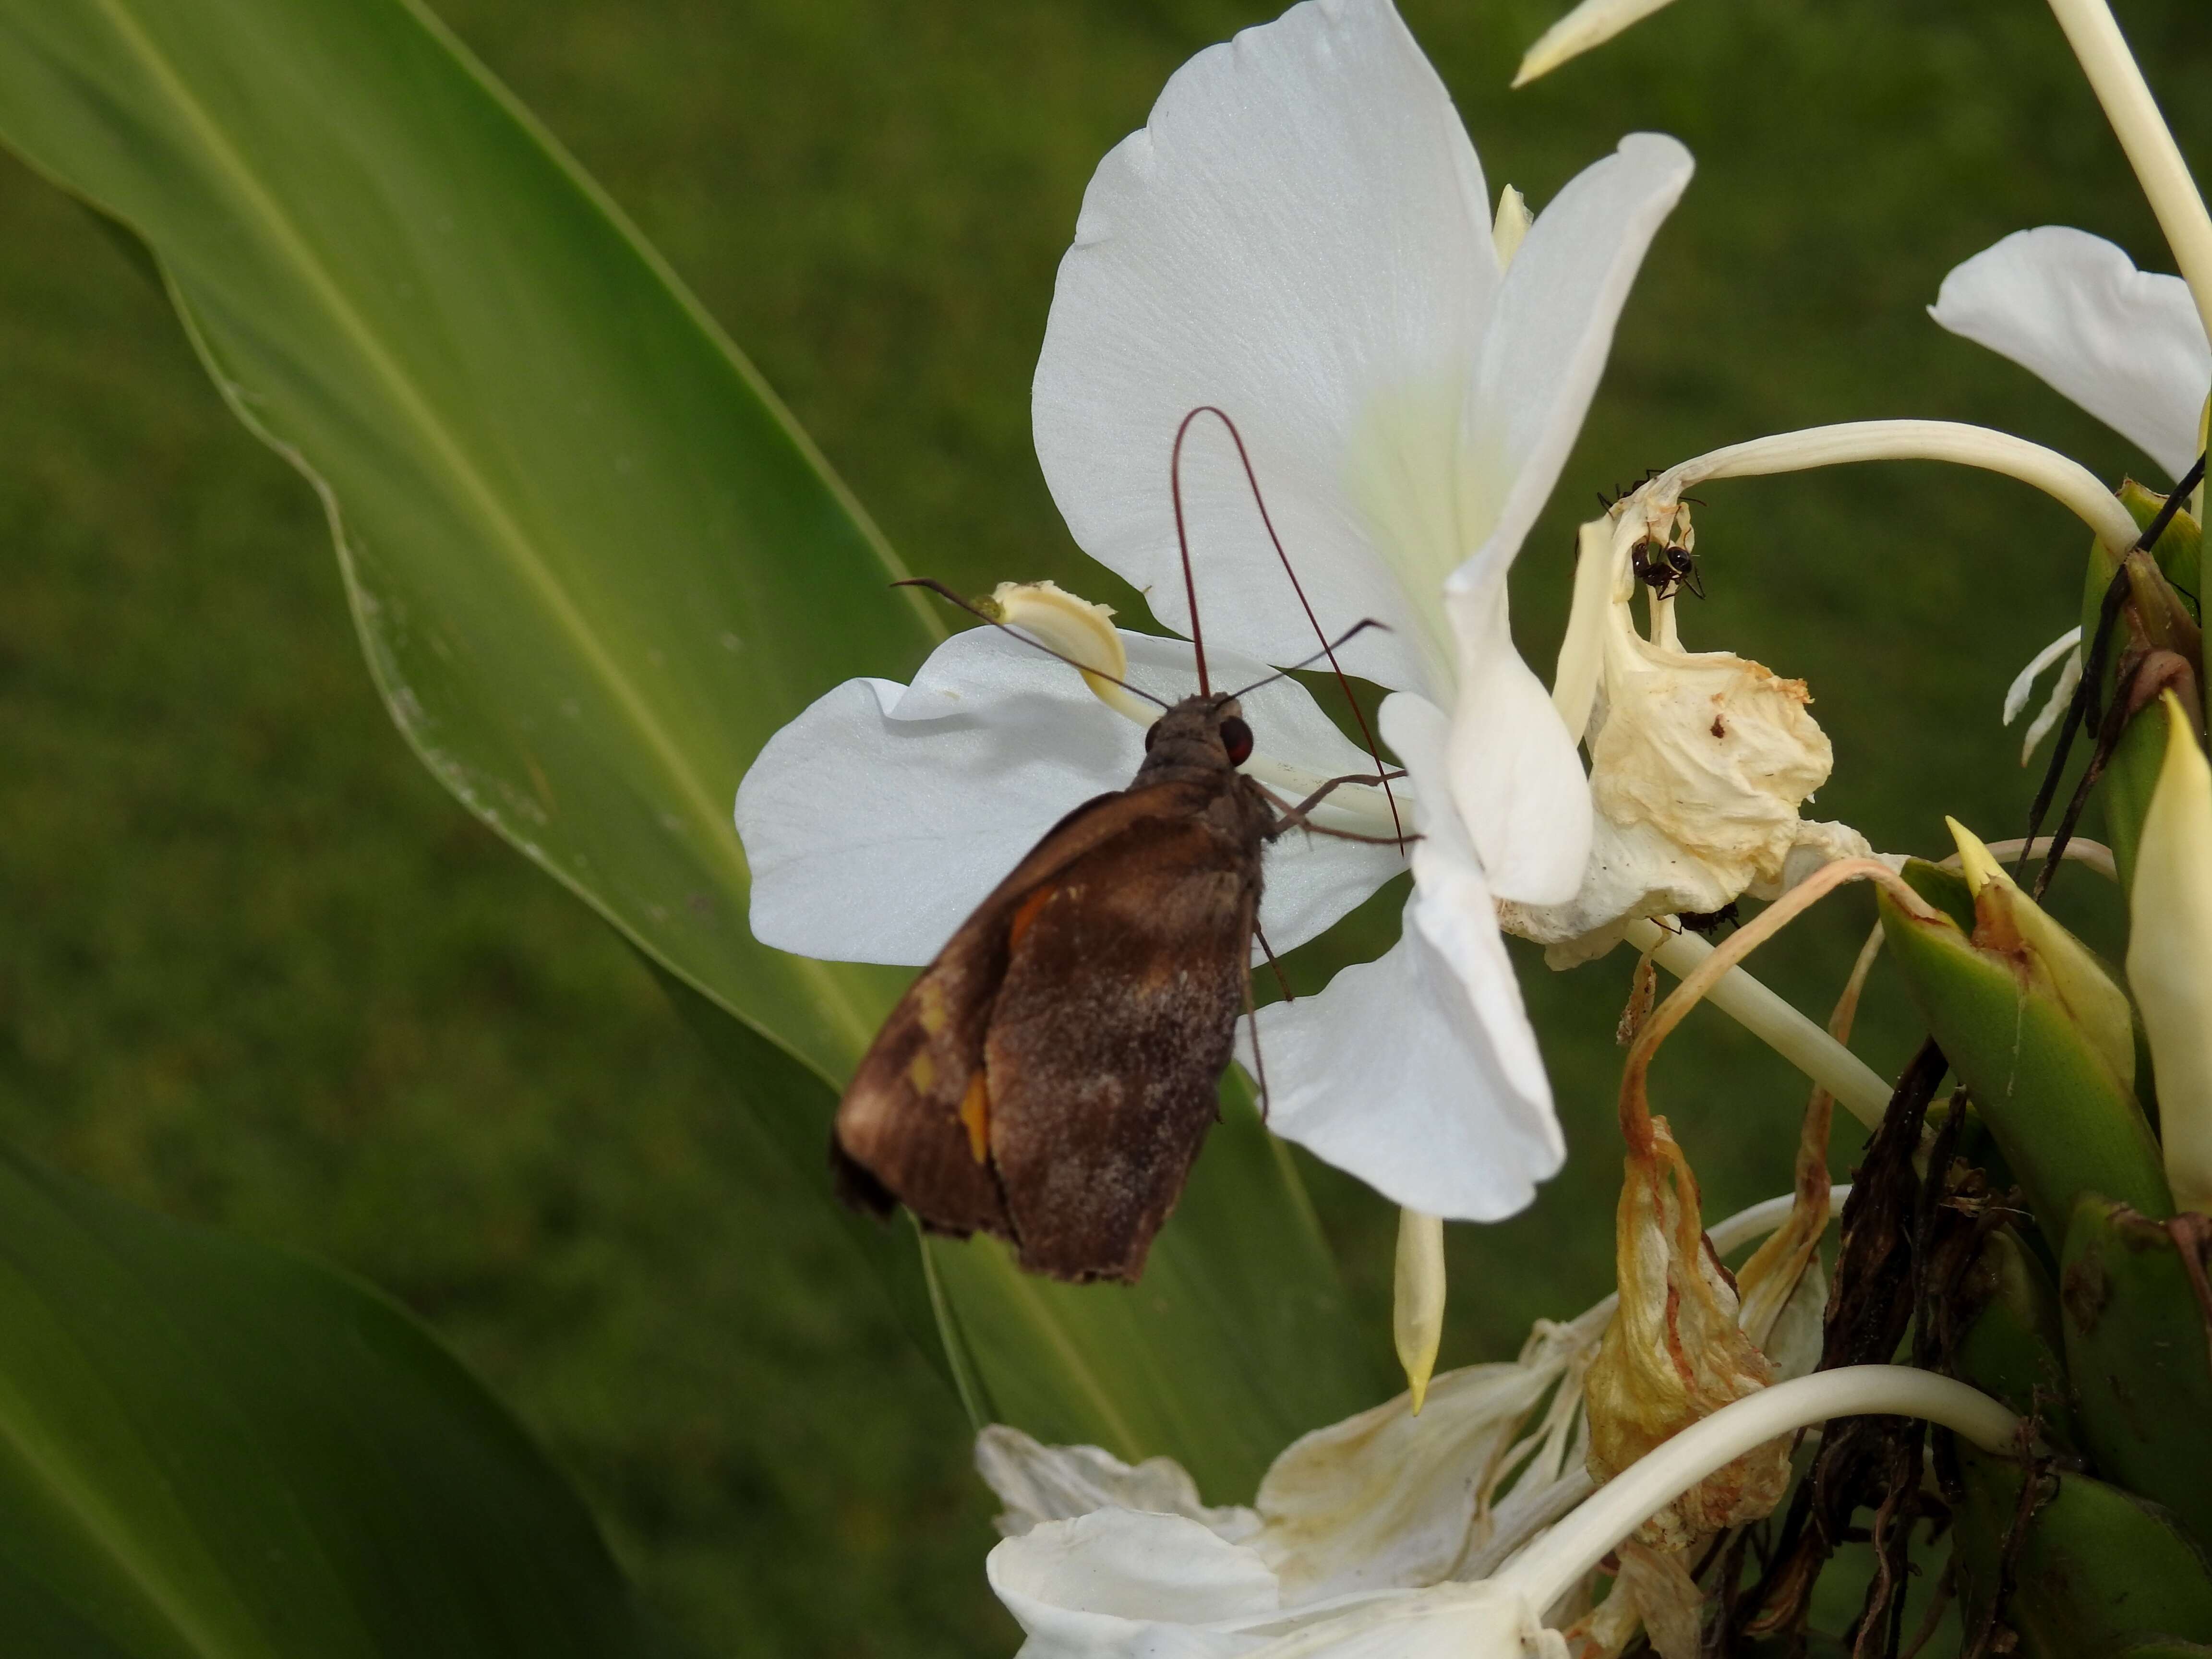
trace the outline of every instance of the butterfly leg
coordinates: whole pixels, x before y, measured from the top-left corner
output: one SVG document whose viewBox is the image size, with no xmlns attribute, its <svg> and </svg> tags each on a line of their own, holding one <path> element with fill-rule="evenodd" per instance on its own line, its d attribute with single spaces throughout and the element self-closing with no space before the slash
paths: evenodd
<svg viewBox="0 0 2212 1659">
<path fill-rule="evenodd" d="M 1271 841 L 1294 827 L 1341 840 L 1368 844 L 1403 847 L 1418 836 L 1374 836 L 1328 828 L 1310 823 L 1309 815 L 1337 787 L 1349 782 L 1372 786 L 1405 777 L 1403 770 L 1380 775 L 1352 775 L 1328 780 L 1304 800 L 1292 805 L 1255 780 L 1255 785 L 1279 814 L 1267 833 Z"/>
<path fill-rule="evenodd" d="M 1257 1024 L 1256 1010 L 1248 971 L 1244 985 L 1245 1017 L 1250 1024 L 1255 1078 L 1260 1097 L 1260 1104 L 1263 1126 L 1269 1121 L 1271 1102 L 1266 1079 Z M 1274 963 L 1273 955 L 1261 940 L 1262 949 L 1267 951 L 1271 966 Z M 1285 998 L 1290 994 L 1285 985 Z M 1279 977 L 1280 970 L 1279 966 L 1276 970 Z"/>
</svg>

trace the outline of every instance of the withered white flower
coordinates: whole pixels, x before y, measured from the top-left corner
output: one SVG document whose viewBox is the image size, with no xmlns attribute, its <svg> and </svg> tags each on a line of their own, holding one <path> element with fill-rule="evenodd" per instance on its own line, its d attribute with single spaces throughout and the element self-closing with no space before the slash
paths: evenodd
<svg viewBox="0 0 2212 1659">
<path fill-rule="evenodd" d="M 1586 1443 L 1581 1382 L 1615 1306 L 1610 1297 L 1568 1325 L 1540 1324 L 1517 1362 L 1472 1367 L 1437 1376 L 1419 1419 L 1405 1396 L 1296 1441 L 1267 1472 L 1252 1507 L 1207 1508 L 1180 1468 L 1158 1457 L 1132 1468 L 1095 1448 L 1051 1448 L 1006 1427 L 988 1428 L 977 1442 L 978 1467 L 1006 1505 L 988 1570 L 994 1589 L 1025 1630 L 1023 1659 L 1122 1659 L 1135 1654 L 1285 1659 L 1364 1659 L 1409 1654 L 1480 1659 L 1565 1655 L 1566 1639 L 1540 1620 L 1646 1516 L 1778 1435 L 1838 1413 L 1875 1411 L 1934 1417 L 1987 1448 L 2008 1443 L 2018 1423 L 2002 1407 L 1953 1380 L 1895 1366 L 1856 1367 L 1780 1382 L 1688 1425 L 1595 1492 L 1581 1465 Z M 1757 1206 L 1714 1228 L 1715 1249 L 1729 1249 L 1774 1226 L 1792 1207 L 1788 1198 Z"/>
<path fill-rule="evenodd" d="M 1532 222 L 1509 191 L 1493 215 L 1479 161 L 1442 85 L 1387 0 L 1314 0 L 1188 63 L 1093 179 L 1058 284 L 1034 389 L 1036 447 L 1055 499 L 1083 549 L 1137 586 L 1168 627 L 1190 631 L 1168 470 L 1184 416 L 1211 405 L 1233 416 L 1304 594 L 1291 589 L 1224 425 L 1194 425 L 1182 471 L 1204 633 L 1216 681 L 1235 685 L 1236 663 L 1289 665 L 1363 617 L 1386 622 L 1341 649 L 1345 666 L 1394 690 L 1381 726 L 1412 774 L 1401 793 L 1416 883 L 1398 945 L 1261 1020 L 1273 1127 L 1418 1211 L 1476 1220 L 1511 1213 L 1565 1156 L 1540 1056 L 1493 919 L 1493 895 L 1542 902 L 1573 892 L 1589 847 L 1589 801 L 1573 743 L 1511 642 L 1505 576 L 1579 429 L 1643 250 L 1688 180 L 1690 158 L 1673 140 L 1640 134 L 1577 178 Z M 969 633 L 939 649 L 910 688 L 865 680 L 834 690 L 763 750 L 738 799 L 760 938 L 806 954 L 921 963 L 1036 836 L 1083 799 L 1128 782 L 1139 748 L 1064 667 Z M 1261 923 L 1278 951 L 1324 927 L 1406 863 L 1395 851 L 1314 842 L 1270 850 Z M 1255 777 L 1282 786 L 1371 769 L 1291 684 L 1255 693 Z M 1132 680 L 1165 697 L 1192 689 L 1188 647 L 1120 634 Z M 1392 823 L 1348 790 L 1336 808 L 1389 835 Z"/>
<path fill-rule="evenodd" d="M 1676 630 L 1675 600 L 1638 581 L 1633 562 L 1638 544 L 1694 547 L 1686 508 L 1668 507 L 1653 524 L 1632 499 L 1616 514 L 1583 527 L 1575 602 L 1553 692 L 1570 724 L 1580 718 L 1589 745 L 1595 827 L 1592 854 L 1579 891 L 1564 905 L 1507 905 L 1502 917 L 1509 930 L 1552 946 L 1551 959 L 1561 966 L 1612 949 L 1627 922 L 1650 916 L 1717 911 L 1745 894 L 1770 898 L 1821 862 L 1869 854 L 1865 839 L 1843 824 L 1805 822 L 1799 809 L 1828 778 L 1832 749 L 1808 708 L 1812 698 L 1804 684 L 1729 652 L 1685 652 Z M 1639 590 L 1648 600 L 1649 636 L 1636 628 L 1633 607 Z"/>
</svg>

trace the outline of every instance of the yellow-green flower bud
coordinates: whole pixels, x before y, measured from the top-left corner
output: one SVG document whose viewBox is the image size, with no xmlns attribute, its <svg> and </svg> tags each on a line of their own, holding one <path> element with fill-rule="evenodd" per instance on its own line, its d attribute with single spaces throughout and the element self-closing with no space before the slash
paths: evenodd
<svg viewBox="0 0 2212 1659">
<path fill-rule="evenodd" d="M 2156 1073 L 2165 1164 L 2176 1204 L 2181 1209 L 2212 1213 L 2212 776 L 2189 716 L 2169 691 L 2163 697 L 2168 728 L 2164 763 L 2143 823 L 2130 898 L 2132 927 L 2126 972 L 2142 1014 Z"/>
</svg>

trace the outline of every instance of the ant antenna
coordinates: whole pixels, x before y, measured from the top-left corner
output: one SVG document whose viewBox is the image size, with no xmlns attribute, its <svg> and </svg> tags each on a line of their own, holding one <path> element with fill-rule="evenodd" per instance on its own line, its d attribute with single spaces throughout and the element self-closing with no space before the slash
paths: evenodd
<svg viewBox="0 0 2212 1659">
<path fill-rule="evenodd" d="M 1166 701 L 1099 668 L 1069 657 L 1041 641 L 1011 626 L 937 580 L 930 578 L 906 578 L 892 582 L 892 586 L 915 586 L 927 589 L 984 622 L 1084 673 L 1103 679 L 1165 710 L 1172 707 Z"/>
<path fill-rule="evenodd" d="M 1326 657 L 1352 710 L 1380 776 L 1390 769 L 1381 761 L 1378 745 L 1364 714 L 1334 653 L 1334 647 L 1322 629 L 1272 521 L 1248 449 L 1234 421 L 1218 406 L 1201 405 L 1187 413 L 1177 429 L 1171 460 L 1171 493 L 1190 608 L 1193 644 L 1197 650 L 1201 695 L 1206 690 L 1206 675 L 1180 487 L 1180 459 L 1188 430 L 1201 415 L 1212 414 L 1224 424 L 1234 443 L 1264 526 L 1303 609 L 1323 647 L 1320 654 Z M 1399 845 L 1402 848 L 1407 839 L 1394 795 L 1386 780 L 1383 785 Z M 1343 636 L 1348 640 L 1358 628 Z"/>
<path fill-rule="evenodd" d="M 1364 629 L 1376 627 L 1389 632 L 1388 625 L 1374 618 L 1366 618 L 1355 624 L 1333 641 L 1325 643 L 1322 648 L 1302 661 L 1279 671 L 1230 695 L 1238 698 L 1309 666 L 1322 659 Z"/>
</svg>

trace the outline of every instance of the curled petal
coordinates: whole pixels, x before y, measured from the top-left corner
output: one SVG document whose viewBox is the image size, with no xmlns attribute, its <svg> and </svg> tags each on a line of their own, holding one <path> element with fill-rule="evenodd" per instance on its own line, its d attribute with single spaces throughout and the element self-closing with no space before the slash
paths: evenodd
<svg viewBox="0 0 2212 1659">
<path fill-rule="evenodd" d="M 994 629 L 957 634 L 931 655 L 910 687 L 860 679 L 836 687 L 769 740 L 739 787 L 735 817 L 753 872 L 751 921 L 756 937 L 775 947 L 830 959 L 915 964 L 928 962 L 978 902 L 1062 816 L 1093 796 L 1128 787 L 1143 757 L 1143 730 L 1099 703 L 1068 667 Z M 1268 849 L 1261 923 L 1279 951 L 1315 936 L 1403 866 L 1395 849 L 1291 834 Z M 1322 778 L 1371 769 L 1372 761 L 1340 733 L 1297 681 L 1283 679 L 1250 695 L 1244 706 L 1261 749 Z M 1172 701 L 1195 690 L 1194 665 L 1188 643 L 1124 633 L 1132 682 Z M 1267 670 L 1249 659 L 1215 653 L 1221 675 L 1258 679 Z"/>
<path fill-rule="evenodd" d="M 2039 651 L 2015 678 L 2008 689 L 2002 707 L 2002 723 L 2009 726 L 2025 707 L 2038 677 L 2055 661 L 2078 651 L 2082 629 L 2076 624 Z"/>
<path fill-rule="evenodd" d="M 2199 452 L 2199 422 L 2212 381 L 2212 349 L 2187 287 L 2180 278 L 2139 271 L 2124 252 L 2107 240 L 2072 228 L 2049 226 L 2014 233 L 1948 274 L 1929 313 L 1941 325 L 2016 362 L 2141 447 L 2173 477 L 2185 473 Z"/>
<path fill-rule="evenodd" d="M 1139 586 L 1164 624 L 1189 631 L 1168 479 L 1172 439 L 1188 410 L 1216 404 L 1238 422 L 1273 517 L 1324 627 L 1334 631 L 1370 615 L 1391 625 L 1351 642 L 1346 665 L 1394 688 L 1426 685 L 1449 663 L 1439 631 L 1419 613 L 1395 567 L 1409 559 L 1438 580 L 1471 543 L 1458 539 L 1455 422 L 1499 277 L 1482 171 L 1445 89 L 1387 0 L 1321 0 L 1197 55 L 1172 76 L 1143 128 L 1109 153 L 1086 192 L 1073 246 L 1063 259 L 1033 389 L 1037 453 L 1057 504 L 1084 550 Z M 1271 663 L 1295 661 L 1315 648 L 1314 632 L 1265 533 L 1234 449 L 1217 423 L 1200 422 L 1185 456 L 1185 501 L 1206 632 Z M 1348 465 L 1359 433 L 1387 429 L 1388 476 L 1370 502 Z"/>
<path fill-rule="evenodd" d="M 2068 656 L 2044 706 L 2023 733 L 2021 764 L 2027 767 L 2037 748 L 2061 720 L 2080 685 L 2083 670 L 2083 661 L 2078 646 Z"/>
<path fill-rule="evenodd" d="M 1589 790 L 1577 752 L 1577 735 L 1570 732 L 1543 686 L 1514 649 L 1507 619 L 1504 562 L 1492 565 L 1493 581 L 1454 585 L 1446 602 L 1458 646 L 1458 696 L 1445 746 L 1445 773 L 1452 800 L 1491 890 L 1501 899 L 1533 903 L 1555 903 L 1572 898 L 1582 883 L 1590 854 L 1593 819 Z"/>
</svg>

